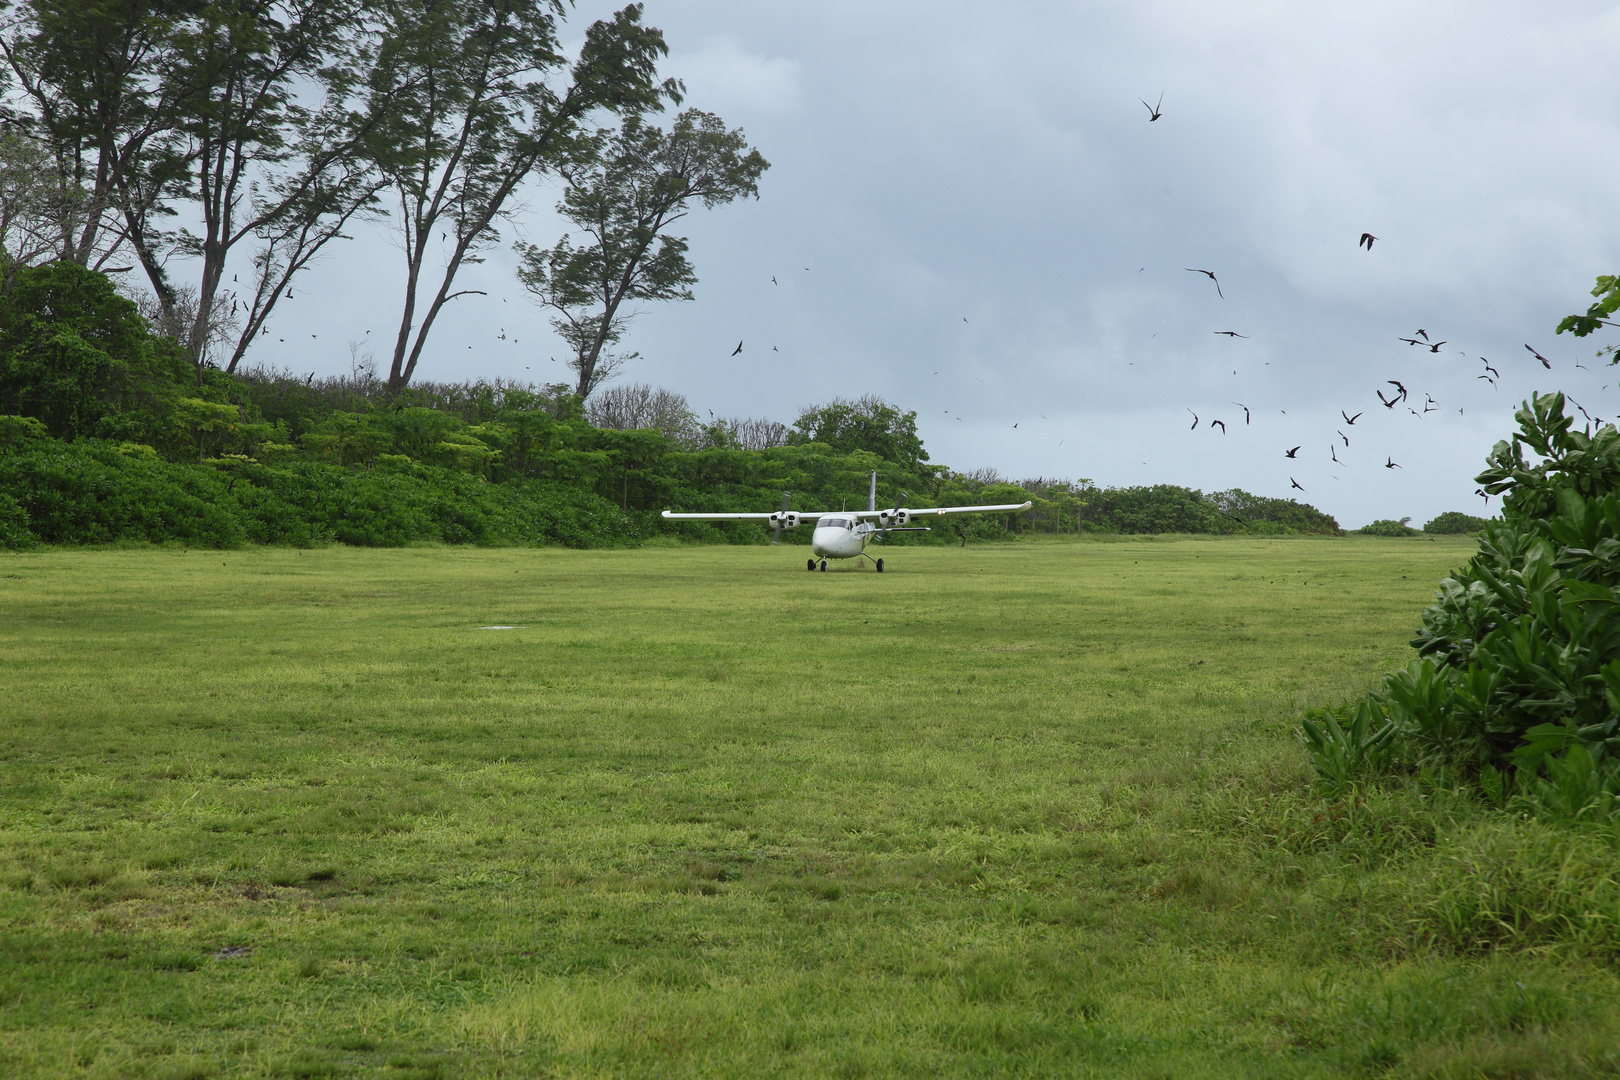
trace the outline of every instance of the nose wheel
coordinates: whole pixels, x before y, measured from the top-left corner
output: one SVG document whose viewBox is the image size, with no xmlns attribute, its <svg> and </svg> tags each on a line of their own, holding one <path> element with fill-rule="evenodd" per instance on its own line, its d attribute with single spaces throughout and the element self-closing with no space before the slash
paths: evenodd
<svg viewBox="0 0 1620 1080">
<path fill-rule="evenodd" d="M 819 563 L 819 568 L 821 572 L 827 572 L 827 563 L 825 559 L 821 559 Z"/>
</svg>

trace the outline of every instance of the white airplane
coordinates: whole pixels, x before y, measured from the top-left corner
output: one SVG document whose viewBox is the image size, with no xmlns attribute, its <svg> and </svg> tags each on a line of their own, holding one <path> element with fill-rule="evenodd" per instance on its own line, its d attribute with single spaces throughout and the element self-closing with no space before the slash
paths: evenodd
<svg viewBox="0 0 1620 1080">
<path fill-rule="evenodd" d="M 915 509 L 902 508 L 876 509 L 876 473 L 872 472 L 866 510 L 811 513 L 786 510 L 786 495 L 783 510 L 771 513 L 675 513 L 663 510 L 662 517 L 669 520 L 756 521 L 768 522 L 776 528 L 775 544 L 782 528 L 791 529 L 806 521 L 815 523 L 810 547 L 815 557 L 807 559 L 807 570 L 827 571 L 827 559 L 865 558 L 873 562 L 877 572 L 884 572 L 884 558 L 872 559 L 864 550 L 874 538 L 880 542 L 887 533 L 898 531 L 931 531 L 927 526 L 909 526 L 911 520 L 966 513 L 1015 512 L 1030 509 L 1032 503 Z"/>
</svg>

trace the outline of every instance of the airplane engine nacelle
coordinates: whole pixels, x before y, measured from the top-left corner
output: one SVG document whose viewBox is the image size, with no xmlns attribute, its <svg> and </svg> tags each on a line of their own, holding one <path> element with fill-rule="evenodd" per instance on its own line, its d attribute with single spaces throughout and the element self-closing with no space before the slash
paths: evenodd
<svg viewBox="0 0 1620 1080">
<path fill-rule="evenodd" d="M 780 528 L 791 529 L 798 527 L 800 523 L 800 515 L 796 512 L 789 511 L 772 513 L 769 519 L 772 525 Z"/>
<path fill-rule="evenodd" d="M 879 513 L 879 524 L 883 527 L 904 527 L 911 518 L 911 511 L 904 509 L 889 509 Z"/>
</svg>

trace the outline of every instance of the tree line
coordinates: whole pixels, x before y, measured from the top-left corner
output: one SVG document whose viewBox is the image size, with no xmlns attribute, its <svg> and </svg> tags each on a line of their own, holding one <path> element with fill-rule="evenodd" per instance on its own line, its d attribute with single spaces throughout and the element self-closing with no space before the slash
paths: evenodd
<svg viewBox="0 0 1620 1080">
<path fill-rule="evenodd" d="M 763 542 L 767 531 L 748 524 L 661 521 L 662 508 L 752 511 L 777 507 L 785 490 L 798 508 L 822 510 L 863 504 L 868 473 L 876 471 L 884 504 L 1035 503 L 1027 513 L 955 523 L 947 533 L 913 534 L 905 542 L 956 542 L 1029 533 L 1109 532 L 1339 533 L 1336 521 L 1310 506 L 1233 491 L 1208 494 L 1168 485 L 1109 490 L 1086 480 L 1006 479 L 989 470 L 964 474 L 931 462 L 916 427 L 916 414 L 876 397 L 840 399 L 803 409 L 791 425 L 756 419 L 700 418 L 679 395 L 630 384 L 585 400 L 570 386 L 488 382 L 409 385 L 398 390 L 364 368 L 343 379 L 197 367 L 177 340 L 157 332 L 107 276 L 68 260 L 15 269 L 0 294 L 0 503 L 9 545 L 144 540 L 230 545 L 243 542 L 396 544 L 414 541 L 597 544 L 637 543 L 657 534 L 736 542 Z"/>
<path fill-rule="evenodd" d="M 4 273 L 60 260 L 113 275 L 147 296 L 152 324 L 176 340 L 193 368 L 236 372 L 280 305 L 295 298 L 297 277 L 359 223 L 386 218 L 399 233 L 403 286 L 386 381 L 394 393 L 409 385 L 444 306 L 473 291 L 456 284 L 461 270 L 482 260 L 520 210 L 527 184 L 550 181 L 562 185 L 561 212 L 575 232 L 548 248 L 519 245 L 522 283 L 554 314 L 553 324 L 570 347 L 581 398 L 632 356 L 616 351 L 629 318 L 644 301 L 688 299 L 695 276 L 682 238 L 667 231 L 697 204 L 711 207 L 752 195 L 768 162 L 718 117 L 689 107 L 664 129 L 653 118 L 684 100 L 682 83 L 658 75 L 668 45 L 635 3 L 587 27 L 577 53 L 563 50 L 564 0 L 29 0 L 9 9 L 0 36 L 7 78 L 0 122 L 0 260 Z"/>
</svg>

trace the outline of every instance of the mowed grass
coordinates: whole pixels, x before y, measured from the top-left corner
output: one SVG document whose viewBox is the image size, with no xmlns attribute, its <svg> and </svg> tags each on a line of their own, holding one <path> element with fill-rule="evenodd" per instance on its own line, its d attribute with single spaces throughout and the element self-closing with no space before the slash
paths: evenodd
<svg viewBox="0 0 1620 1080">
<path fill-rule="evenodd" d="M 1406 642 L 1438 579 L 1469 556 L 1472 541 L 1163 539 L 894 548 L 883 576 L 851 566 L 806 574 L 799 548 L 279 550 L 58 550 L 0 558 L 0 1075 L 108 1077 L 949 1076 L 1569 1076 L 1620 1071 L 1613 957 L 1501 935 L 1481 946 L 1446 933 L 1460 873 L 1534 834 L 1416 784 L 1331 804 L 1316 796 L 1294 733 L 1302 709 L 1347 698 L 1411 656 Z"/>
</svg>

